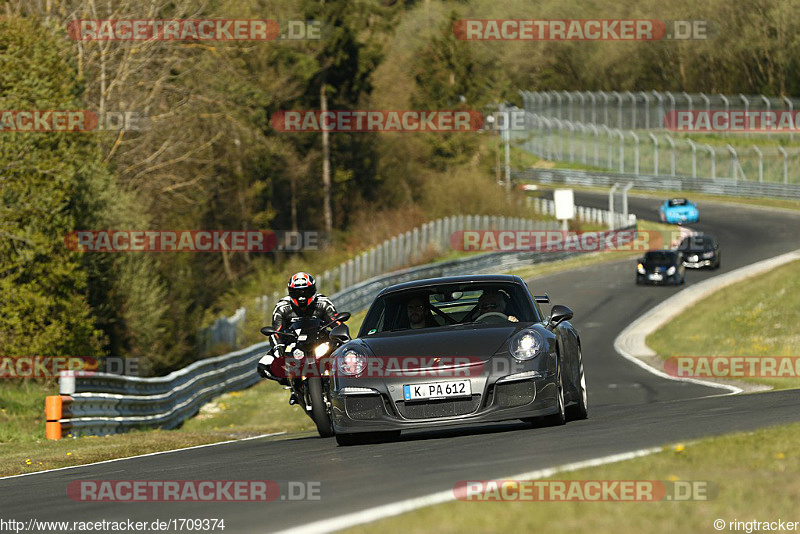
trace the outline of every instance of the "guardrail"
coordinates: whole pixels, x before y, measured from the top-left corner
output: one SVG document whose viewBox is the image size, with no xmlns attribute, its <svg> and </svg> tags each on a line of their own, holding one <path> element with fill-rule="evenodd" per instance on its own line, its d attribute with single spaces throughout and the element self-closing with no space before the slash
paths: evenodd
<svg viewBox="0 0 800 534">
<path fill-rule="evenodd" d="M 800 186 L 774 183 L 738 182 L 725 179 L 696 178 L 683 176 L 660 176 L 640 174 L 638 175 L 607 172 L 563 169 L 526 169 L 521 171 L 512 171 L 512 179 L 532 181 L 543 184 L 571 186 L 609 187 L 616 183 L 632 182 L 638 187 L 646 189 L 686 191 L 717 195 L 751 197 L 782 197 L 800 200 Z"/>
<path fill-rule="evenodd" d="M 120 433 L 135 428 L 176 428 L 186 419 L 194 415 L 205 402 L 220 394 L 249 387 L 261 379 L 255 372 L 255 363 L 269 347 L 268 341 L 235 352 L 199 361 L 163 377 L 143 378 L 109 374 L 61 373 L 59 387 L 60 395 L 47 397 L 45 410 L 46 420 L 46 438 L 59 439 L 64 436 L 101 435 Z"/>
<path fill-rule="evenodd" d="M 163 377 L 142 378 L 100 373 L 90 375 L 81 373 L 62 374 L 60 378 L 60 395 L 47 397 L 45 410 L 46 418 L 46 438 L 60 440 L 63 436 L 102 435 L 120 433 L 136 428 L 175 428 L 198 411 L 203 404 L 217 395 L 251 386 L 260 380 L 255 370 L 256 362 L 268 349 L 269 343 L 263 342 L 238 351 L 198 361 L 185 368 Z M 507 271 L 518 267 L 563 259 L 579 252 L 525 252 L 491 252 L 454 260 L 431 263 L 369 278 L 331 295 L 338 309 L 355 313 L 367 308 L 377 292 L 388 286 L 416 279 L 452 275 Z M 586 218 L 605 222 L 618 229 L 635 229 L 636 217 L 631 215 L 624 221 L 619 215 L 592 208 L 579 208 L 578 213 Z M 547 212 L 553 209 L 552 201 L 537 199 L 536 208 Z M 518 228 L 534 230 L 558 230 L 558 222 L 551 221 L 548 228 Z M 459 229 L 473 229 L 468 225 Z"/>
</svg>

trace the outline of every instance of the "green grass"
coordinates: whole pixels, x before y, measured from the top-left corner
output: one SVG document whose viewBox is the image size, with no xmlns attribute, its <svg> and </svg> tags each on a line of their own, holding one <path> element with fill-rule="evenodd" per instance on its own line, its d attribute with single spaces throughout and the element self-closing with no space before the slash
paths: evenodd
<svg viewBox="0 0 800 534">
<path fill-rule="evenodd" d="M 314 430 L 313 422 L 297 407 L 288 406 L 289 393 L 273 381 L 263 381 L 248 389 L 224 394 L 202 407 L 198 415 L 186 421 L 181 428 L 173 431 L 144 430 L 104 437 L 92 436 L 51 441 L 44 438 L 44 395 L 55 391 L 46 391 L 39 386 L 24 384 L 3 384 L 1 403 L 6 412 L 0 412 L 4 433 L 0 448 L 0 476 L 5 476 L 156 452 L 280 432 L 296 434 Z M 23 405 L 16 401 L 26 395 L 30 399 Z M 11 433 L 6 428 L 16 429 Z"/>
<path fill-rule="evenodd" d="M 15 442 L 20 443 L 30 443 L 44 437 L 45 425 L 44 400 L 46 396 L 58 394 L 58 386 L 56 380 L 36 381 L 25 379 L 0 379 L 0 447 L 5 443 Z"/>
<path fill-rule="evenodd" d="M 800 320 L 800 261 L 795 261 L 758 277 L 748 279 L 720 290 L 690 308 L 648 337 L 646 343 L 663 358 L 678 356 L 800 356 L 800 334 L 798 327 Z M 800 378 L 794 377 L 776 378 L 744 378 L 747 382 L 770 385 L 777 389 L 795 388 L 800 386 Z"/>
<path fill-rule="evenodd" d="M 703 501 L 667 502 L 455 502 L 424 508 L 392 518 L 348 529 L 349 533 L 384 532 L 425 533 L 434 531 L 442 534 L 468 532 L 560 532 L 595 534 L 600 532 L 715 532 L 713 523 L 716 519 L 748 521 L 800 521 L 797 511 L 797 496 L 800 492 L 800 454 L 796 446 L 800 423 L 713 438 L 685 445 L 667 447 L 660 453 L 624 462 L 555 475 L 549 480 L 615 480 L 708 481 L 720 490 L 716 498 Z M 515 473 L 497 473 L 508 477 Z"/>
</svg>

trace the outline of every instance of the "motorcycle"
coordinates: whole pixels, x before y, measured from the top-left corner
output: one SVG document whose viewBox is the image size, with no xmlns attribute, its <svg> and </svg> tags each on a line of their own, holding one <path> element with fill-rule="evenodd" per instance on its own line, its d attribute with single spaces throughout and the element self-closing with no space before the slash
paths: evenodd
<svg viewBox="0 0 800 534">
<path fill-rule="evenodd" d="M 289 387 L 300 401 L 300 405 L 314 422 L 321 437 L 329 437 L 334 435 L 331 415 L 330 390 L 331 360 L 330 356 L 335 349 L 350 340 L 348 327 L 344 324 L 352 315 L 347 312 L 337 314 L 332 322 L 325 324 L 318 317 L 302 317 L 293 319 L 287 329 L 279 331 L 269 325 L 260 329 L 261 333 L 268 337 L 276 335 L 285 346 L 284 353 Z"/>
</svg>

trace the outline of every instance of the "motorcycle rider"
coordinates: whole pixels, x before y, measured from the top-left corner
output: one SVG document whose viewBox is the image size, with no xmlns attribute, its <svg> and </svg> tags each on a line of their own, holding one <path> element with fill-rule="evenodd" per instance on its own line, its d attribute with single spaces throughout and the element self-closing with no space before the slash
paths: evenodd
<svg viewBox="0 0 800 534">
<path fill-rule="evenodd" d="M 305 317 L 317 317 L 325 323 L 333 322 L 337 314 L 335 307 L 331 300 L 317 291 L 314 277 L 307 272 L 298 272 L 291 277 L 287 285 L 288 295 L 277 302 L 273 311 L 273 328 L 279 331 L 288 327 L 294 318 Z M 286 376 L 284 346 L 277 334 L 270 337 L 273 347 L 269 354 L 262 358 L 258 364 L 258 372 L 260 376 L 276 381 L 285 386 L 289 384 Z M 293 394 L 289 404 L 294 404 L 297 400 Z"/>
</svg>

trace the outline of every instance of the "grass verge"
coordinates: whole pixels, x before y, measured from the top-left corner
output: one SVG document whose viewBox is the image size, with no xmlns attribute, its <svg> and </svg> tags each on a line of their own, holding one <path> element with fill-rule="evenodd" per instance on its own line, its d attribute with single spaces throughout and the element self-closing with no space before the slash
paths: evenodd
<svg viewBox="0 0 800 534">
<path fill-rule="evenodd" d="M 745 356 L 764 357 L 799 356 L 800 338 L 797 327 L 800 322 L 800 261 L 795 261 L 758 277 L 748 279 L 724 288 L 698 303 L 646 338 L 646 343 L 664 359 L 675 356 Z M 796 388 L 800 386 L 800 376 L 768 378 L 742 378 L 748 382 L 768 385 L 778 389 Z"/>
<path fill-rule="evenodd" d="M 593 534 L 597 532 L 714 532 L 714 520 L 721 519 L 725 521 L 799 521 L 795 498 L 800 492 L 800 479 L 795 475 L 800 469 L 800 454 L 796 447 L 800 423 L 706 439 L 691 444 L 667 447 L 660 453 L 624 462 L 555 475 L 550 480 L 621 480 L 706 481 L 719 490 L 715 498 L 703 501 L 611 502 L 454 502 L 425 508 L 396 517 L 345 530 L 350 533 L 384 532 L 425 533 L 435 529 L 437 533 L 479 532 L 569 532 Z"/>
<path fill-rule="evenodd" d="M 280 432 L 295 434 L 313 430 L 313 423 L 299 408 L 288 406 L 288 393 L 275 382 L 263 381 L 250 389 L 224 394 L 202 407 L 198 415 L 186 421 L 180 429 L 172 431 L 144 430 L 104 437 L 67 438 L 57 441 L 44 440 L 44 403 L 44 396 L 56 391 L 46 391 L 39 385 L 17 385 L 3 384 L 0 417 L 4 434 L 0 449 L 0 476 L 7 476 L 162 451 Z M 27 393 L 25 405 L 12 403 L 10 399 L 21 397 Z M 35 419 L 37 424 L 28 424 Z"/>
</svg>

